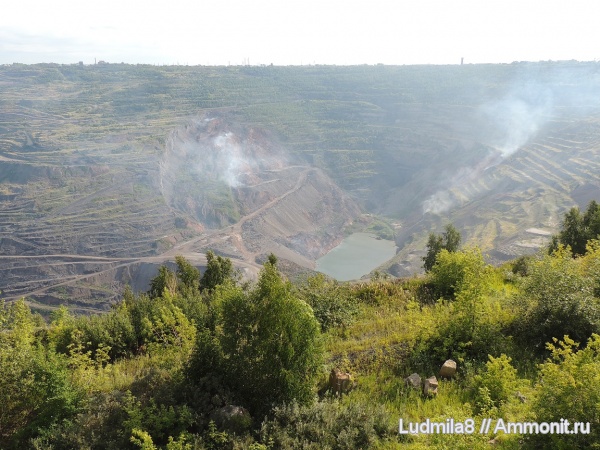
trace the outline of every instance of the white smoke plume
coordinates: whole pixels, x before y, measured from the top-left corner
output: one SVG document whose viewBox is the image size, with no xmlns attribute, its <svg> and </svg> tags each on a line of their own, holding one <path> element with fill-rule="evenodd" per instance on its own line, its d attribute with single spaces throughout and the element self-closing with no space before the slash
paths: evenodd
<svg viewBox="0 0 600 450">
<path fill-rule="evenodd" d="M 213 189 L 221 182 L 234 189 L 255 184 L 262 181 L 264 171 L 279 169 L 289 164 L 286 151 L 274 143 L 263 131 L 232 124 L 220 118 L 205 117 L 189 121 L 186 125 L 173 130 L 166 142 L 166 149 L 161 162 L 161 185 L 166 193 L 174 195 L 173 189 L 168 188 L 166 181 L 170 180 L 170 185 L 181 184 L 180 180 L 190 176 L 196 179 L 195 185 L 201 190 Z"/>
<path fill-rule="evenodd" d="M 490 144 L 498 150 L 504 158 L 513 154 L 535 137 L 542 125 L 546 123 L 552 111 L 553 102 L 552 94 L 550 90 L 541 86 L 527 86 L 506 96 L 499 100 L 483 105 L 481 109 L 484 115 L 488 117 L 492 124 L 493 133 Z"/>
<path fill-rule="evenodd" d="M 451 209 L 455 201 L 449 190 L 439 190 L 434 194 L 427 199 L 423 204 L 423 212 L 426 213 L 440 214 L 445 212 Z"/>
<path fill-rule="evenodd" d="M 455 207 L 459 199 L 453 192 L 464 192 L 467 186 L 477 180 L 486 170 L 499 164 L 507 157 L 511 156 L 533 139 L 541 128 L 548 120 L 553 110 L 553 96 L 551 90 L 539 84 L 533 83 L 524 83 L 500 99 L 486 103 L 480 107 L 480 116 L 485 124 L 486 135 L 481 138 L 488 146 L 496 150 L 496 154 L 489 154 L 472 166 L 461 167 L 456 174 L 444 183 L 448 187 L 437 191 L 423 202 L 423 213 L 443 214 Z"/>
<path fill-rule="evenodd" d="M 214 160 L 213 166 L 217 175 L 220 180 L 225 182 L 230 187 L 238 187 L 242 185 L 241 176 L 245 173 L 250 173 L 255 171 L 258 166 L 257 161 L 244 156 L 244 151 L 231 132 L 227 132 L 214 138 L 213 143 L 215 150 L 213 154 Z"/>
</svg>

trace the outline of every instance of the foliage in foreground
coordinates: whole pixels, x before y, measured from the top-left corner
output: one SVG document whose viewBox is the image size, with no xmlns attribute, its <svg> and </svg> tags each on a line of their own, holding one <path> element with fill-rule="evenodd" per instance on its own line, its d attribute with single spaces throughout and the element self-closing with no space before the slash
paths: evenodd
<svg viewBox="0 0 600 450">
<path fill-rule="evenodd" d="M 491 268 L 476 248 L 453 252 L 441 250 L 427 278 L 404 280 L 379 279 L 353 284 L 339 284 L 318 275 L 294 287 L 278 273 L 275 258 L 269 258 L 255 285 L 238 285 L 227 264 L 215 264 L 216 271 L 225 274 L 222 283 L 202 287 L 200 272 L 179 257 L 176 272 L 161 268 L 148 294 L 125 293 L 123 301 L 104 316 L 73 318 L 65 307 L 57 310 L 47 326 L 22 301 L 0 308 L 0 443 L 2 448 L 162 449 L 389 448 L 489 448 L 491 439 L 501 448 L 591 448 L 598 440 L 600 406 L 600 343 L 598 319 L 600 245 L 589 241 L 586 254 L 574 259 L 568 249 L 559 247 L 555 253 L 513 263 L 516 268 Z M 490 418 L 514 421 L 589 421 L 591 433 L 578 435 L 521 435 L 495 434 L 398 436 L 397 421 L 445 420 L 451 417 L 457 420 Z M 452 380 L 441 380 L 437 397 L 427 398 L 403 384 L 404 377 L 416 371 L 422 376 L 434 375 L 447 357 L 458 361 L 458 375 Z M 357 381 L 356 389 L 339 399 L 326 391 L 325 374 L 334 367 L 350 371 Z M 227 422 L 218 418 L 222 407 L 236 405 L 243 414 Z"/>
<path fill-rule="evenodd" d="M 206 331 L 203 335 L 203 351 L 196 353 L 196 360 L 192 361 L 191 377 L 195 379 L 207 377 L 220 378 L 238 401 L 260 416 L 268 412 L 273 405 L 282 404 L 294 400 L 304 405 L 312 399 L 315 378 L 319 372 L 322 355 L 320 340 L 319 325 L 308 305 L 293 296 L 290 283 L 282 279 L 274 264 L 267 261 L 255 287 L 249 290 L 229 284 L 219 286 L 215 292 L 213 301 L 217 316 L 215 327 L 212 333 Z M 210 364 L 207 364 L 206 356 L 210 354 Z"/>
</svg>

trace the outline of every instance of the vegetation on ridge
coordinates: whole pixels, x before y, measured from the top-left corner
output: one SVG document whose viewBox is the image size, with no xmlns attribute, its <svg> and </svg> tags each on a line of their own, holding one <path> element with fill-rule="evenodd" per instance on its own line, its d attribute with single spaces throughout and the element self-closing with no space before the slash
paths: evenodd
<svg viewBox="0 0 600 450">
<path fill-rule="evenodd" d="M 596 381 L 600 370 L 600 241 L 589 240 L 584 254 L 574 258 L 569 246 L 495 268 L 486 264 L 478 248 L 439 252 L 429 273 L 425 277 L 397 280 L 381 277 L 360 283 L 341 284 L 319 275 L 293 285 L 277 271 L 277 258 L 270 255 L 256 284 L 240 283 L 225 259 L 212 258 L 211 275 L 201 274 L 180 256 L 175 273 L 163 268 L 153 280 L 148 294 L 126 293 L 122 301 L 105 315 L 74 318 L 64 306 L 56 311 L 48 325 L 21 300 L 0 309 L 0 442 L 3 448 L 132 448 L 156 449 L 399 448 L 488 448 L 491 441 L 501 448 L 592 448 L 600 438 L 600 390 Z M 479 422 L 486 418 L 508 422 L 589 422 L 589 433 L 569 434 L 507 433 L 493 429 L 478 433 Z M 459 434 L 398 434 L 398 422 L 445 422 L 450 417 L 457 422 L 474 419 L 476 432 Z M 406 376 L 415 372 L 425 377 L 436 373 L 447 358 L 458 362 L 458 373 L 450 380 L 440 379 L 437 396 L 427 398 L 404 382 Z M 327 389 L 326 376 L 333 367 L 350 372 L 357 381 L 355 389 L 339 397 Z M 220 280 L 213 287 L 207 280 Z"/>
</svg>

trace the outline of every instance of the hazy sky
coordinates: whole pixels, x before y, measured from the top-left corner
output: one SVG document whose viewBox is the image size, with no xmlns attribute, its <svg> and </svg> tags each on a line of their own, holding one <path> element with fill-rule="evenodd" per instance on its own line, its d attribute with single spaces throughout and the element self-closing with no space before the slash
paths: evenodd
<svg viewBox="0 0 600 450">
<path fill-rule="evenodd" d="M 93 63 L 95 59 L 111 62 L 166 64 L 241 64 L 248 60 L 252 64 L 430 64 L 457 64 L 463 56 L 466 63 L 553 60 L 569 59 L 588 60 L 600 59 L 600 2 L 594 0 L 407 0 L 354 0 L 170 0 L 166 1 L 110 0 L 16 0 L 2 6 L 0 14 L 0 64 L 19 62 Z"/>
</svg>

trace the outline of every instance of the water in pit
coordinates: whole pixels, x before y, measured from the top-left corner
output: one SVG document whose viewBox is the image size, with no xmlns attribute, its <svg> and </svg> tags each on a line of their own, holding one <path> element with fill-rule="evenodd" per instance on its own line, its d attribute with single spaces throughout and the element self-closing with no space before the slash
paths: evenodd
<svg viewBox="0 0 600 450">
<path fill-rule="evenodd" d="M 359 279 L 370 272 L 377 267 L 391 258 L 396 254 L 396 246 L 394 241 L 379 239 L 374 235 L 370 233 L 354 233 L 343 240 L 340 244 L 325 255 L 316 261 L 316 270 L 334 278 L 340 281 L 345 281 Z"/>
</svg>

